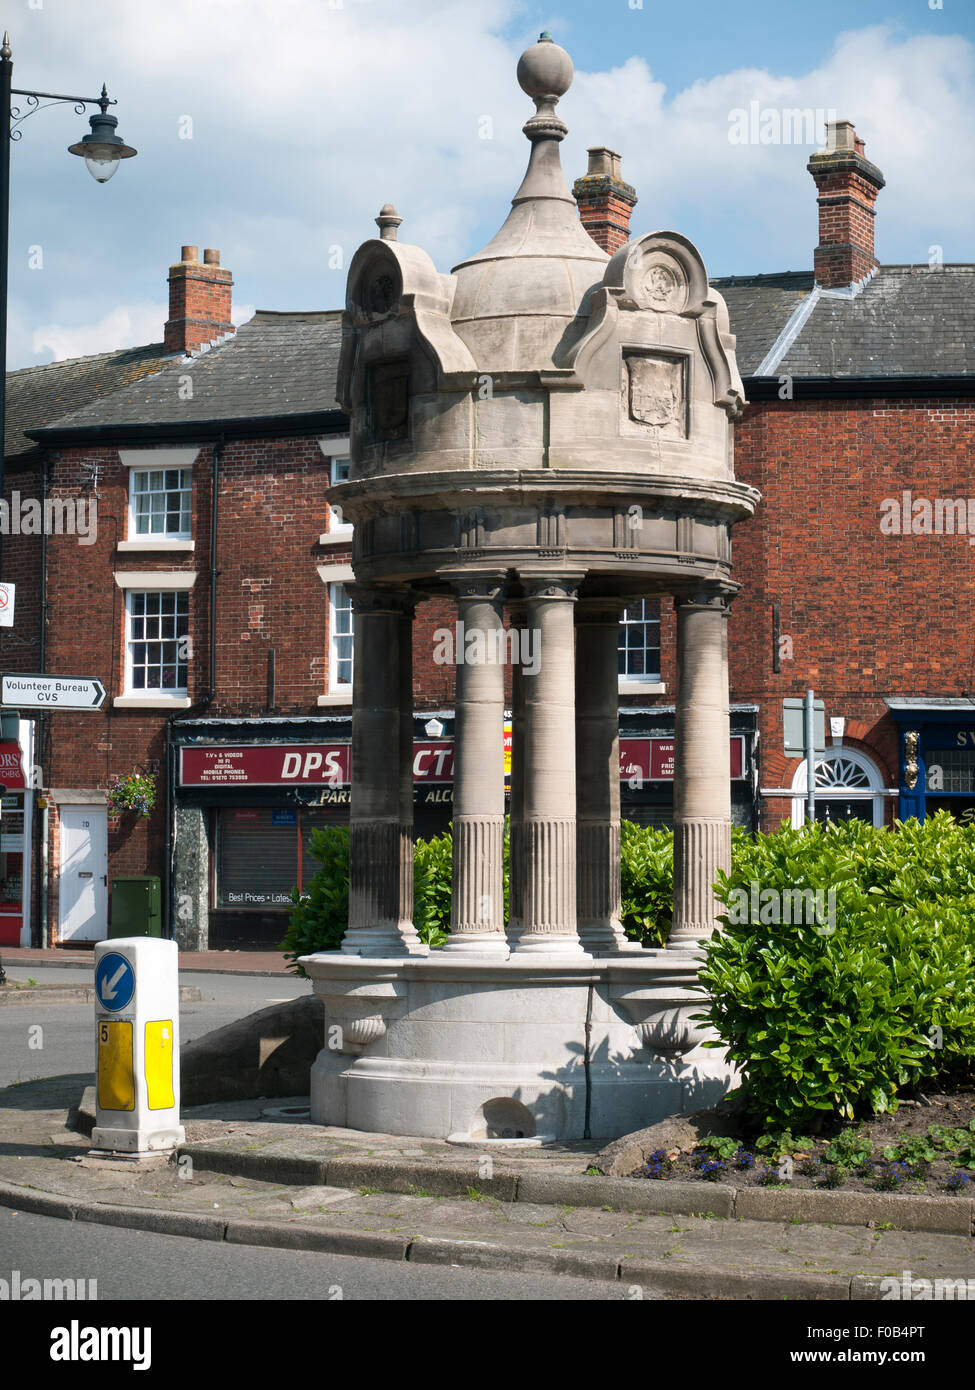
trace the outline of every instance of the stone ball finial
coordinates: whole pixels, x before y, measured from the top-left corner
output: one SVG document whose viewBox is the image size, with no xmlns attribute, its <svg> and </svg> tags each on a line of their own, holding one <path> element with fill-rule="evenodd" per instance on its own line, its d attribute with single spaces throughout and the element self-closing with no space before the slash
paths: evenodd
<svg viewBox="0 0 975 1390">
<path fill-rule="evenodd" d="M 390 203 L 385 203 L 375 220 L 380 229 L 381 239 L 397 241 L 397 229 L 404 219 L 398 214 L 394 205 Z"/>
<path fill-rule="evenodd" d="M 543 31 L 538 42 L 522 54 L 517 66 L 517 79 L 524 92 L 532 98 L 559 98 L 569 89 L 574 75 L 574 67 L 569 54 L 552 40 L 548 33 Z"/>
</svg>

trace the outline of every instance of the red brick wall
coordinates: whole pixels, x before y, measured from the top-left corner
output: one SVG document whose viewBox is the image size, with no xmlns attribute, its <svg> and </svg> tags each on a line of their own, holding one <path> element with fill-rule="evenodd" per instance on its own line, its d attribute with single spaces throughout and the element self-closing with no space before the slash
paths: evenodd
<svg viewBox="0 0 975 1390">
<path fill-rule="evenodd" d="M 7 672 L 31 672 L 37 670 L 40 656 L 40 586 L 42 536 L 15 534 L 9 530 L 0 536 L 0 546 L 3 581 L 15 584 L 15 621 L 13 629 L 0 627 L 0 667 Z M 18 515 L 25 499 L 42 500 L 43 483 L 41 461 L 31 461 L 27 466 L 13 462 L 8 463 L 4 476 L 3 499 Z M 17 507 L 15 494 L 19 494 L 22 503 Z M 12 523 L 12 514 L 7 512 L 8 526 Z"/>
<path fill-rule="evenodd" d="M 191 650 L 188 693 L 194 701 L 203 700 L 209 688 L 210 552 L 212 449 L 205 445 L 193 466 L 193 552 L 117 552 L 117 542 L 127 538 L 128 474 L 115 449 L 64 450 L 52 468 L 52 489 L 67 495 L 77 493 L 84 465 L 98 464 L 98 527 L 96 543 L 82 547 L 73 536 L 49 537 L 47 667 L 51 673 L 94 675 L 104 682 L 109 695 L 98 713 L 53 714 L 44 771 L 48 788 L 106 788 L 110 776 L 140 769 L 159 772 L 157 808 L 149 819 L 126 815 L 109 825 L 110 874 L 162 872 L 165 837 L 165 726 L 169 711 L 114 708 L 114 697 L 123 693 L 125 593 L 114 583 L 114 571 L 195 571 L 197 577 L 189 598 Z M 220 459 L 217 613 L 217 693 L 207 712 L 257 715 L 267 708 L 268 649 L 276 651 L 276 712 L 319 713 L 318 696 L 326 692 L 326 592 L 316 568 L 337 558 L 318 544 L 319 535 L 328 529 L 328 465 L 316 438 L 228 441 Z M 52 873 L 51 923 L 56 928 L 57 882 Z"/>
<path fill-rule="evenodd" d="M 764 401 L 748 408 L 736 436 L 736 476 L 762 490 L 763 500 L 753 519 L 734 528 L 734 576 L 744 585 L 733 606 L 729 632 L 731 699 L 761 703 L 761 785 L 789 786 L 798 761 L 782 754 L 781 701 L 811 688 L 825 700 L 826 715 L 846 715 L 848 741 L 875 759 L 889 788 L 897 783 L 896 734 L 883 702 L 886 695 L 956 696 L 975 686 L 975 647 L 967 619 L 975 590 L 975 554 L 966 535 L 886 535 L 881 532 L 882 502 L 910 490 L 916 499 L 975 497 L 971 466 L 975 443 L 975 404 L 970 400 Z M 793 658 L 782 660 L 779 674 L 772 671 L 772 602 L 780 603 L 780 633 L 792 639 Z M 792 809 L 785 801 L 767 804 L 764 828 L 771 828 Z"/>
</svg>

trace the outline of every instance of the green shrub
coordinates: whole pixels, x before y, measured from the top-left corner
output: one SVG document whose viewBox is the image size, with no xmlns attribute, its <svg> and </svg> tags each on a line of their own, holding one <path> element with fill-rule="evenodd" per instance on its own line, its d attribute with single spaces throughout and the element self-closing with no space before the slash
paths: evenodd
<svg viewBox="0 0 975 1390">
<path fill-rule="evenodd" d="M 704 1014 L 743 1069 L 750 1097 L 762 1120 L 772 1124 L 810 1122 L 817 1113 L 881 1112 L 896 1108 L 896 1091 L 935 1076 L 960 1080 L 971 1075 L 975 1049 L 975 832 L 942 813 L 921 824 L 913 820 L 886 832 L 856 821 L 823 827 L 819 825 L 736 841 L 731 875 L 720 875 L 716 895 L 726 907 L 724 930 L 709 941 L 701 982 L 711 995 Z M 740 910 L 753 882 L 780 895 L 795 888 L 835 893 L 834 910 L 823 923 L 756 920 L 753 901 Z"/>
<path fill-rule="evenodd" d="M 643 827 L 624 819 L 621 825 L 621 920 L 627 937 L 648 946 L 662 946 L 666 944 L 672 923 L 673 867 L 673 831 L 666 828 Z"/>
<path fill-rule="evenodd" d="M 349 863 L 349 828 L 336 826 L 312 830 L 310 852 L 321 865 L 312 878 L 306 894 L 302 895 L 297 886 L 290 893 L 292 905 L 287 933 L 280 945 L 287 959 L 295 962 L 299 956 L 338 948 L 348 925 Z M 306 976 L 302 966 L 292 966 L 302 978 Z"/>
<path fill-rule="evenodd" d="M 432 947 L 439 947 L 446 941 L 450 926 L 452 867 L 452 835 L 445 833 L 427 840 L 416 840 L 414 847 L 414 925 L 422 940 Z"/>
<path fill-rule="evenodd" d="M 304 895 L 295 887 L 289 895 L 292 903 L 288 930 L 280 948 L 293 963 L 303 954 L 338 949 L 348 924 L 349 862 L 349 830 L 345 827 L 326 827 L 312 832 L 310 852 L 321 864 Z M 446 941 L 450 926 L 452 871 L 452 837 L 449 831 L 428 840 L 417 840 L 414 845 L 414 925 L 422 941 L 432 948 L 439 948 Z M 507 920 L 509 843 L 506 825 L 504 843 L 504 913 Z M 293 965 L 300 977 L 306 974 L 301 966 Z"/>
</svg>

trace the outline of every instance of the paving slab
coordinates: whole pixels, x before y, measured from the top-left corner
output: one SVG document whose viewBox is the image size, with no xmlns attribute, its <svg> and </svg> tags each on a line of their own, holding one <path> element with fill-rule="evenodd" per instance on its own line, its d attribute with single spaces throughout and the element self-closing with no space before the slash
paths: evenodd
<svg viewBox="0 0 975 1390">
<path fill-rule="evenodd" d="M 741 1213 L 740 1193 L 720 1184 L 656 1183 L 585 1175 L 595 1145 L 578 1144 L 482 1154 L 437 1142 L 320 1127 L 263 1116 L 270 1102 L 252 1101 L 200 1108 L 183 1114 L 189 1142 L 179 1154 L 146 1163 L 92 1158 L 88 1138 L 72 1125 L 84 1107 L 85 1075 L 11 1087 L 0 1093 L 0 1203 L 61 1218 L 170 1233 L 191 1238 L 513 1271 L 535 1270 L 624 1283 L 669 1299 L 869 1299 L 883 1297 L 883 1277 L 949 1278 L 975 1281 L 970 1202 L 933 1199 L 935 1230 L 905 1230 L 902 1221 L 876 1219 L 869 1204 L 772 1202 L 761 1220 Z M 880 1206 L 895 1216 L 909 1217 L 920 1199 L 885 1198 Z M 946 1203 L 954 1226 L 941 1213 Z"/>
</svg>

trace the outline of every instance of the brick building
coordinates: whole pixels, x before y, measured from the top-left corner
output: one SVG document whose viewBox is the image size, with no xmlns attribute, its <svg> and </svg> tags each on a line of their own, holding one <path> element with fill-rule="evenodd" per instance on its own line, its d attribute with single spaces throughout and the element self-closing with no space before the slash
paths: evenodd
<svg viewBox="0 0 975 1390">
<path fill-rule="evenodd" d="M 5 712 L 1 756 L 19 742 L 25 786 L 7 779 L 0 892 L 0 940 L 81 942 L 105 935 L 115 881 L 152 875 L 161 881 L 161 927 L 187 947 L 277 941 L 284 931 L 288 890 L 314 870 L 307 844 L 314 826 L 348 819 L 351 710 L 351 529 L 328 505 L 328 487 L 348 469 L 347 422 L 334 400 L 342 314 L 261 312 L 234 333 L 231 315 L 232 280 L 214 252 L 187 247 L 170 273 L 170 313 L 161 344 L 9 374 L 6 500 L 12 520 L 15 493 L 73 506 L 75 527 L 48 536 L 6 528 L 2 575 L 18 583 L 17 626 L 0 630 L 2 670 L 96 676 L 109 692 L 101 710 L 72 713 Z M 782 753 L 782 700 L 813 687 L 843 728 L 818 763 L 819 814 L 875 819 L 975 805 L 974 657 L 956 616 L 971 588 L 968 466 L 975 428 L 975 266 L 879 266 L 874 253 L 874 203 L 884 182 L 848 122 L 836 122 L 825 150 L 808 161 L 819 195 L 819 239 L 809 271 L 714 280 L 728 304 L 749 405 L 736 433 L 735 474 L 764 494 L 755 519 L 736 527 L 735 571 L 743 586 L 730 622 L 733 813 L 739 824 L 767 829 L 802 812 L 805 763 Z M 648 823 L 667 823 L 672 800 L 674 615 L 647 599 L 626 612 L 619 641 L 623 815 Z M 428 834 L 449 823 L 453 668 L 435 660 L 438 630 L 455 622 L 446 605 L 429 601 L 417 611 L 414 672 L 415 825 Z M 574 190 L 585 226 L 608 252 L 626 243 L 635 198 L 614 152 L 597 148 Z M 109 813 L 109 779 L 136 771 L 155 776 L 158 802 L 150 817 Z"/>
</svg>

